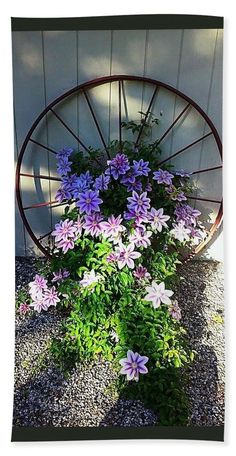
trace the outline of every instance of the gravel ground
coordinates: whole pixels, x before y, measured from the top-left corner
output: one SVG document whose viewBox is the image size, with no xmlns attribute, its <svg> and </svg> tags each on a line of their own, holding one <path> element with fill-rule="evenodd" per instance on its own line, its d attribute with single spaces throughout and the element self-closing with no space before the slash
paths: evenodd
<svg viewBox="0 0 236 456">
<path fill-rule="evenodd" d="M 13 419 L 14 425 L 25 426 L 113 426 L 136 426 L 153 425 L 158 422 L 157 416 L 150 410 L 146 409 L 141 401 L 121 400 L 109 386 L 116 377 L 108 362 L 88 364 L 81 364 L 67 377 L 54 366 L 47 356 L 49 343 L 52 337 L 59 334 L 59 320 L 56 310 L 46 314 L 20 315 L 16 314 L 14 414 Z M 220 263 L 208 261 L 192 261 L 181 267 L 180 272 L 183 279 L 176 293 L 183 316 L 182 320 L 188 331 L 191 347 L 199 353 L 189 372 L 189 383 L 187 391 L 191 404 L 191 425 L 221 425 L 224 420 L 224 340 L 222 319 L 224 310 L 223 295 L 223 269 Z M 17 294 L 32 279 L 36 271 L 34 259 L 17 258 L 16 263 L 16 282 Z"/>
</svg>

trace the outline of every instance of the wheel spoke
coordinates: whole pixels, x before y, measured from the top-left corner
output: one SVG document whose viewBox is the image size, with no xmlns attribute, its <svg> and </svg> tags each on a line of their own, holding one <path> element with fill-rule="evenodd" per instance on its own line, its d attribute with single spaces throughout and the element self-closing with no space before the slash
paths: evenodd
<svg viewBox="0 0 236 456">
<path fill-rule="evenodd" d="M 83 92 L 83 93 L 85 97 L 90 111 L 96 126 L 101 140 L 104 147 L 107 153 L 107 155 L 109 159 L 111 158 L 104 138 L 100 127 L 98 122 L 94 111 L 92 107 L 91 102 L 87 93 L 84 89 Z"/>
<path fill-rule="evenodd" d="M 23 210 L 35 209 L 48 206 L 52 207 L 52 208 L 68 204 L 68 202 L 64 202 L 54 205 L 54 204 L 58 202 L 55 200 L 53 201 L 45 202 L 29 206 L 25 207 L 23 207 Z"/>
<path fill-rule="evenodd" d="M 145 124 L 149 113 L 150 113 L 153 102 L 159 88 L 160 87 L 156 86 L 151 98 L 149 105 L 144 118 L 139 132 L 138 135 L 135 145 L 135 147 L 137 147 L 142 134 L 143 130 Z"/>
<path fill-rule="evenodd" d="M 39 142 L 34 140 L 31 138 L 29 138 L 29 141 L 32 142 L 37 145 L 44 149 L 45 149 L 56 155 L 57 153 L 56 151 L 52 149 L 47 146 L 44 145 Z"/>
<path fill-rule="evenodd" d="M 122 149 L 122 129 L 121 122 L 122 124 L 121 119 L 121 82 L 119 79 L 118 88 L 119 104 L 119 137 L 120 149 Z"/>
<path fill-rule="evenodd" d="M 57 181 L 61 181 L 61 179 L 57 177 L 50 176 L 44 175 L 35 175 L 24 173 L 20 173 L 20 176 L 28 177 L 32 178 L 36 178 L 50 180 Z"/>
<path fill-rule="evenodd" d="M 52 232 L 52 230 L 50 231 L 44 235 L 38 238 L 38 241 L 40 241 L 49 236 Z"/>
<path fill-rule="evenodd" d="M 91 154 L 91 153 L 89 149 L 79 138 L 71 129 L 63 120 L 51 107 L 50 110 L 55 116 L 62 124 L 71 134 L 78 142 L 86 151 L 90 156 Z M 95 161 L 101 166 L 100 162 L 94 157 L 92 157 L 94 161 Z"/>
<path fill-rule="evenodd" d="M 199 197 L 195 197 L 187 195 L 185 196 L 189 199 L 203 201 L 215 203 L 217 203 L 221 204 L 223 202 L 220 200 L 215 200 L 204 198 Z"/>
<path fill-rule="evenodd" d="M 171 130 L 174 126 L 184 114 L 191 105 L 192 104 L 188 103 L 178 116 L 176 118 L 170 126 L 164 133 L 161 137 L 154 145 L 151 151 L 163 141 L 163 140 Z"/>
<path fill-rule="evenodd" d="M 198 143 L 208 137 L 214 133 L 210 132 L 205 135 L 199 138 L 193 142 L 189 144 L 183 148 L 173 154 L 167 158 L 158 163 L 159 166 L 165 163 L 178 155 L 186 150 L 190 148 L 194 145 Z"/>
<path fill-rule="evenodd" d="M 192 172 L 191 175 L 202 173 L 203 173 L 219 169 L 222 169 L 222 165 L 221 165 L 219 166 L 218 166 L 210 168 L 203 169 Z"/>
</svg>

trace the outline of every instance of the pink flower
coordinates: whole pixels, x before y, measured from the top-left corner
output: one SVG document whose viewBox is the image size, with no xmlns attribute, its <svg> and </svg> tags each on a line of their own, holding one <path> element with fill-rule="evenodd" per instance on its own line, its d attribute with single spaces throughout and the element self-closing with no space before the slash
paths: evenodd
<svg viewBox="0 0 236 456">
<path fill-rule="evenodd" d="M 71 220 L 67 219 L 64 221 L 61 220 L 61 221 L 55 225 L 55 229 L 52 233 L 52 236 L 55 236 L 55 242 L 57 242 L 63 240 L 68 240 L 68 238 L 75 238 L 75 232 L 77 231 L 77 227 L 74 226 L 74 222 Z"/>
<path fill-rule="evenodd" d="M 111 215 L 108 219 L 108 221 L 106 222 L 102 222 L 101 224 L 103 232 L 104 237 L 109 238 L 111 238 L 119 236 L 120 233 L 126 230 L 126 228 L 121 224 L 122 220 L 121 216 L 120 214 L 117 218 L 113 215 Z"/>
<path fill-rule="evenodd" d="M 96 213 L 92 213 L 91 215 L 86 215 L 85 217 L 85 221 L 83 225 L 83 227 L 85 230 L 85 234 L 91 234 L 91 236 L 98 236 L 101 234 L 102 230 L 102 224 L 101 222 L 102 218 L 100 214 Z"/>
<path fill-rule="evenodd" d="M 56 306 L 57 303 L 61 301 L 60 300 L 56 291 L 55 286 L 54 286 L 51 288 L 46 290 L 44 296 L 44 303 L 47 307 L 48 308 L 50 306 Z"/>
<path fill-rule="evenodd" d="M 117 253 L 119 254 L 118 259 L 118 268 L 121 269 L 125 266 L 127 265 L 129 268 L 133 269 L 134 267 L 134 261 L 132 260 L 139 258 L 141 255 L 141 253 L 134 251 L 134 247 L 135 247 L 133 243 L 132 243 L 127 246 L 124 246 L 123 244 L 116 248 Z"/>
<path fill-rule="evenodd" d="M 120 373 L 121 374 L 127 375 L 127 380 L 134 380 L 137 382 L 139 379 L 139 373 L 144 374 L 148 373 L 148 368 L 144 365 L 148 362 L 149 358 L 146 356 L 142 356 L 137 353 L 138 352 L 134 353 L 132 350 L 128 350 L 127 353 L 127 357 L 120 360 L 119 362 L 122 366 Z"/>
<path fill-rule="evenodd" d="M 62 248 L 63 253 L 66 253 L 69 249 L 73 249 L 74 247 L 74 240 L 70 239 L 62 239 L 57 243 L 57 247 L 60 248 Z"/>
<path fill-rule="evenodd" d="M 147 248 L 151 243 L 150 239 L 148 239 L 152 236 L 152 232 L 150 231 L 145 231 L 145 228 L 143 227 L 138 227 L 140 228 L 136 228 L 133 234 L 129 236 L 129 241 L 133 243 L 138 247 L 142 247 Z"/>
<path fill-rule="evenodd" d="M 180 222 L 177 224 L 173 224 L 174 227 L 170 232 L 174 238 L 180 241 L 180 242 L 184 242 L 186 240 L 188 241 L 189 239 L 190 229 L 189 229 L 184 226 L 184 222 Z"/>
<path fill-rule="evenodd" d="M 36 297 L 30 305 L 31 308 L 32 306 L 34 310 L 40 313 L 42 309 L 43 310 L 47 310 L 48 308 L 47 302 L 46 304 L 43 296 L 38 296 L 40 297 Z"/>
<path fill-rule="evenodd" d="M 156 231 L 161 232 L 163 227 L 167 228 L 168 226 L 166 222 L 167 221 L 170 219 L 170 216 L 166 215 L 163 214 L 163 208 L 161 208 L 157 210 L 155 208 L 151 208 L 150 212 L 149 213 L 149 219 L 151 222 L 151 228 L 154 230 L 158 230 Z"/>
<path fill-rule="evenodd" d="M 178 301 L 176 300 L 174 300 L 171 304 L 168 309 L 170 314 L 172 317 L 173 318 L 178 321 L 181 319 L 181 309 L 179 308 Z"/>
<path fill-rule="evenodd" d="M 19 307 L 19 312 L 22 314 L 26 314 L 30 309 L 29 305 L 26 303 L 21 303 Z"/>
<path fill-rule="evenodd" d="M 171 304 L 171 300 L 169 298 L 173 295 L 173 291 L 165 289 L 165 285 L 163 281 L 159 285 L 154 281 L 153 281 L 151 286 L 146 287 L 145 290 L 146 290 L 148 294 L 144 297 L 144 300 L 149 301 L 153 303 L 154 308 L 158 308 L 160 306 L 161 302 L 165 304 Z"/>
<path fill-rule="evenodd" d="M 146 279 L 150 277 L 150 275 L 145 267 L 140 264 L 139 264 L 137 268 L 136 266 L 135 272 L 134 270 L 133 275 L 137 278 L 135 279 L 141 280 Z"/>
<path fill-rule="evenodd" d="M 42 294 L 42 291 L 47 289 L 47 281 L 43 276 L 37 275 L 34 277 L 34 281 L 30 282 L 29 285 L 29 293 L 32 298 Z"/>
</svg>

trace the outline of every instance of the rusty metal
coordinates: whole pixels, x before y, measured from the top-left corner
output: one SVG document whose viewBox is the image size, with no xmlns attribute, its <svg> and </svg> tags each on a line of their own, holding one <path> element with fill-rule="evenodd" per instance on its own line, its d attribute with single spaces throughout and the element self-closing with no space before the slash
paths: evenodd
<svg viewBox="0 0 236 456">
<path fill-rule="evenodd" d="M 31 138 L 29 138 L 29 141 L 41 147 L 42 148 L 47 150 L 56 155 L 57 153 L 57 152 L 47 146 L 46 146 L 39 142 Z"/>
<path fill-rule="evenodd" d="M 21 167 L 24 154 L 29 142 L 33 142 L 40 147 L 56 154 L 56 151 L 32 139 L 31 137 L 35 129 L 47 113 L 51 112 L 60 120 L 62 125 L 70 132 L 88 153 L 90 153 L 89 149 L 81 141 L 53 109 L 57 105 L 72 95 L 106 83 L 118 82 L 119 86 L 119 138 L 120 144 L 122 143 L 121 120 L 121 83 L 123 86 L 123 81 L 131 81 L 144 83 L 153 85 L 171 92 L 185 100 L 188 104 L 185 108 L 166 131 L 159 140 L 159 144 L 174 126 L 175 124 L 184 113 L 191 105 L 204 119 L 209 127 L 211 132 L 175 153 L 175 156 L 187 149 L 211 134 L 213 134 L 221 159 L 222 157 L 222 144 L 218 133 L 212 121 L 197 103 L 186 95 L 169 85 L 157 80 L 151 78 L 126 75 L 113 75 L 95 79 L 76 86 L 61 95 L 54 100 L 41 112 L 32 125 L 26 136 L 20 151 L 16 169 L 16 195 L 20 213 L 24 224 L 29 234 L 39 249 L 48 257 L 50 257 L 50 253 L 40 242 L 32 230 L 25 214 L 25 210 L 22 203 L 21 191 L 20 187 Z M 211 239 L 221 222 L 223 213 L 223 206 L 221 204 L 215 221 L 211 229 Z M 201 242 L 195 251 L 198 254 L 208 241 Z M 198 172 L 206 172 L 207 170 L 200 171 Z M 97 159 L 98 164 L 101 165 Z"/>
<path fill-rule="evenodd" d="M 100 127 L 98 122 L 94 111 L 92 107 L 91 102 L 87 93 L 86 90 L 83 90 L 83 93 L 87 102 L 88 106 L 94 121 L 98 131 L 100 138 L 105 149 L 107 153 L 109 159 L 111 159 L 110 154 L 108 149 L 104 138 Z"/>
<path fill-rule="evenodd" d="M 218 166 L 217 166 L 209 168 L 202 169 L 192 172 L 191 171 L 191 175 L 202 173 L 203 173 L 219 169 L 222 169 L 222 165 Z"/>
<path fill-rule="evenodd" d="M 62 180 L 60 178 L 52 176 L 31 174 L 25 173 L 20 173 L 20 176 L 28 177 L 33 178 L 45 179 L 48 180 L 59 181 L 61 182 Z"/>
</svg>

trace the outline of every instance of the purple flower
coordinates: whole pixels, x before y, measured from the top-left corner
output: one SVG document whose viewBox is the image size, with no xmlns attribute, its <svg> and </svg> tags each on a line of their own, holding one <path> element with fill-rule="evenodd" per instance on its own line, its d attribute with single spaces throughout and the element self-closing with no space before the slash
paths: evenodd
<svg viewBox="0 0 236 456">
<path fill-rule="evenodd" d="M 61 270 L 60 268 L 59 271 L 53 272 L 53 276 L 54 276 L 52 280 L 52 282 L 59 282 L 66 278 L 70 276 L 69 270 L 68 272 L 66 269 Z"/>
<path fill-rule="evenodd" d="M 60 158 L 58 162 L 57 169 L 58 174 L 62 176 L 65 175 L 67 175 L 71 170 L 71 166 L 69 166 L 73 163 L 70 161 L 69 161 L 67 157 L 62 157 L 64 158 Z"/>
<path fill-rule="evenodd" d="M 127 353 L 127 358 L 122 358 L 119 362 L 122 366 L 121 371 L 120 369 L 120 374 L 123 374 L 127 376 L 127 380 L 134 380 L 137 382 L 139 379 L 139 374 L 145 374 L 149 371 L 145 365 L 148 361 L 150 359 L 146 356 L 142 356 L 137 353 L 138 352 L 134 353 L 132 350 L 128 350 Z"/>
<path fill-rule="evenodd" d="M 129 183 L 127 186 L 127 192 L 131 192 L 136 191 L 141 192 L 142 190 L 142 183 L 140 181 L 136 180 L 132 183 Z"/>
<path fill-rule="evenodd" d="M 54 286 L 45 291 L 44 300 L 44 304 L 48 305 L 47 306 L 47 307 L 52 306 L 56 306 L 57 303 L 61 301 L 60 300 L 56 291 L 55 286 Z"/>
<path fill-rule="evenodd" d="M 102 225 L 101 221 L 102 219 L 101 215 L 97 213 L 93 213 L 93 214 L 85 216 L 85 221 L 83 225 L 84 231 L 85 229 L 85 234 L 91 234 L 91 236 L 98 236 L 101 234 L 102 230 Z"/>
<path fill-rule="evenodd" d="M 29 285 L 29 293 L 31 296 L 33 298 L 40 295 L 41 296 L 43 291 L 47 289 L 47 281 L 44 277 L 40 275 L 36 275 L 34 278 L 34 281 L 30 282 Z"/>
<path fill-rule="evenodd" d="M 133 190 L 132 197 L 128 197 L 127 199 L 129 203 L 127 206 L 127 207 L 130 211 L 134 211 L 141 214 L 146 214 L 148 209 L 150 208 L 150 198 L 147 198 L 147 192 L 144 192 L 140 195 L 134 191 Z"/>
<path fill-rule="evenodd" d="M 102 228 L 104 237 L 108 238 L 112 238 L 118 236 L 121 232 L 125 231 L 126 228 L 121 224 L 123 219 L 122 219 L 120 214 L 117 218 L 113 215 L 111 215 L 108 219 L 108 221 L 106 222 L 102 222 Z"/>
<path fill-rule="evenodd" d="M 149 182 L 146 184 L 145 191 L 147 192 L 151 192 L 152 190 L 152 186 Z"/>
<path fill-rule="evenodd" d="M 118 153 L 112 160 L 107 161 L 107 163 L 109 167 L 109 169 L 105 171 L 105 174 L 111 174 L 116 181 L 118 179 L 120 175 L 124 175 L 130 168 L 128 157 L 124 154 L 122 154 Z"/>
<path fill-rule="evenodd" d="M 78 176 L 75 174 L 71 174 L 73 175 L 63 176 L 62 179 L 62 188 L 66 190 L 71 193 L 73 190 L 73 188 L 76 183 L 78 179 Z"/>
<path fill-rule="evenodd" d="M 205 238 L 206 234 L 201 230 L 194 227 L 189 227 L 190 229 L 190 234 L 191 240 L 195 245 L 199 244 L 199 242 Z"/>
<path fill-rule="evenodd" d="M 140 264 L 139 264 L 134 271 L 133 274 L 136 278 L 136 279 L 141 280 L 150 278 L 150 275 L 145 267 Z"/>
<path fill-rule="evenodd" d="M 60 188 L 59 188 L 55 196 L 55 200 L 59 202 L 60 202 L 71 199 L 71 195 L 72 196 L 70 192 L 62 187 Z"/>
<path fill-rule="evenodd" d="M 187 199 L 183 191 L 181 191 L 177 190 L 177 191 L 170 195 L 171 199 L 174 200 L 179 201 L 179 202 L 187 200 Z"/>
<path fill-rule="evenodd" d="M 128 211 L 124 212 L 124 217 L 126 220 L 130 220 L 134 219 L 134 224 L 137 226 L 139 226 L 143 224 L 144 223 L 148 223 L 148 219 L 146 214 L 142 214 L 134 211 Z"/>
<path fill-rule="evenodd" d="M 62 239 L 56 243 L 56 245 L 59 249 L 60 247 L 65 255 L 69 249 L 74 249 L 74 239 L 69 239 L 69 238 L 67 239 Z"/>
<path fill-rule="evenodd" d="M 25 314 L 28 313 L 28 312 L 30 309 L 29 305 L 26 303 L 21 303 L 19 307 L 19 311 L 21 314 Z"/>
<path fill-rule="evenodd" d="M 133 170 L 138 174 L 136 175 L 143 176 L 148 176 L 148 174 L 151 170 L 148 165 L 149 165 L 149 162 L 144 162 L 143 158 L 138 161 L 133 160 Z"/>
<path fill-rule="evenodd" d="M 45 301 L 43 296 L 37 296 L 30 305 L 31 308 L 32 306 L 34 310 L 40 313 L 43 310 L 45 310 L 45 312 L 48 308 L 48 306 L 46 302 Z"/>
<path fill-rule="evenodd" d="M 129 171 L 121 178 L 120 182 L 125 185 L 133 184 L 135 183 L 135 179 L 138 175 L 138 173 L 133 169 L 129 169 Z"/>
<path fill-rule="evenodd" d="M 166 215 L 163 214 L 163 208 L 161 208 L 157 210 L 155 208 L 151 208 L 151 210 L 148 215 L 149 215 L 149 219 L 151 223 L 151 228 L 160 232 L 162 231 L 162 227 L 168 228 L 167 227 L 169 226 L 165 223 L 170 219 L 170 216 Z"/>
<path fill-rule="evenodd" d="M 181 310 L 178 304 L 178 301 L 176 300 L 174 300 L 171 304 L 168 309 L 169 312 L 172 317 L 173 318 L 178 321 L 181 319 Z"/>
<path fill-rule="evenodd" d="M 108 263 L 112 263 L 117 261 L 119 256 L 119 254 L 115 252 L 110 252 L 112 253 L 109 253 L 106 259 Z"/>
<path fill-rule="evenodd" d="M 145 289 L 148 294 L 144 297 L 144 300 L 152 302 L 154 308 L 158 308 L 159 307 L 161 303 L 167 304 L 171 304 L 171 300 L 169 298 L 173 295 L 173 291 L 165 289 L 165 285 L 163 281 L 159 284 L 158 284 L 154 281 L 153 281 L 151 286 L 147 286 Z"/>
<path fill-rule="evenodd" d="M 76 201 L 76 206 L 79 208 L 81 213 L 85 213 L 89 215 L 93 212 L 99 212 L 100 210 L 99 205 L 103 202 L 101 198 L 99 198 L 99 191 L 87 190 L 79 195 L 79 198 L 77 202 Z"/>
<path fill-rule="evenodd" d="M 159 169 L 159 170 L 153 173 L 153 179 L 157 181 L 158 184 L 163 184 L 170 185 L 172 184 L 172 180 L 174 177 L 174 175 L 165 170 Z"/>
<path fill-rule="evenodd" d="M 201 212 L 188 205 L 182 205 L 180 204 L 176 206 L 174 213 L 176 217 L 176 221 L 179 222 L 184 222 L 186 226 L 193 224 L 195 227 L 196 225 L 196 218 L 200 216 L 201 214 Z"/>
<path fill-rule="evenodd" d="M 57 158 L 60 159 L 67 158 L 72 154 L 73 150 L 72 148 L 64 147 L 64 148 L 58 151 L 57 154 Z"/>
<path fill-rule="evenodd" d="M 115 249 L 118 254 L 118 268 L 121 269 L 125 266 L 127 265 L 130 269 L 133 269 L 134 267 L 134 261 L 132 260 L 139 258 L 141 255 L 141 253 L 134 251 L 134 244 L 131 244 L 127 246 L 121 245 Z"/>
<path fill-rule="evenodd" d="M 98 191 L 105 191 L 109 188 L 108 187 L 110 180 L 110 176 L 108 175 L 102 174 L 96 178 L 95 181 L 94 185 L 94 189 Z"/>
<path fill-rule="evenodd" d="M 67 219 L 63 221 L 62 220 L 58 223 L 55 225 L 55 229 L 52 233 L 52 236 L 55 236 L 55 241 L 57 242 L 62 240 L 66 240 L 69 238 L 75 239 L 76 226 L 75 228 L 74 223 L 72 220 Z"/>
<path fill-rule="evenodd" d="M 129 236 L 129 241 L 133 243 L 138 247 L 142 247 L 147 248 L 151 243 L 150 239 L 148 239 L 152 236 L 152 232 L 151 231 L 147 231 L 142 227 L 140 227 L 135 229 L 134 233 Z"/>
</svg>

